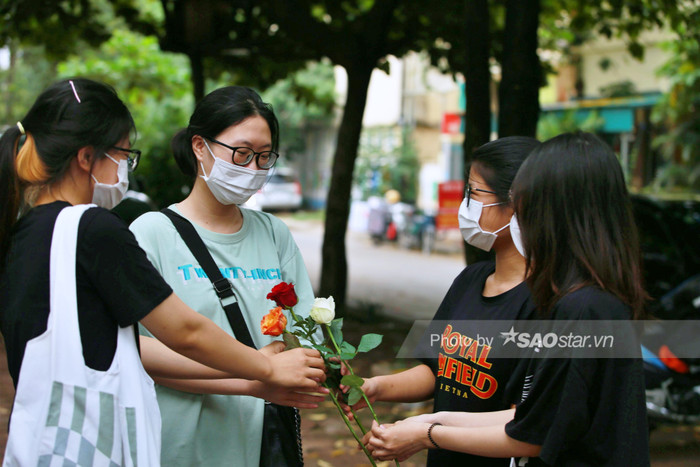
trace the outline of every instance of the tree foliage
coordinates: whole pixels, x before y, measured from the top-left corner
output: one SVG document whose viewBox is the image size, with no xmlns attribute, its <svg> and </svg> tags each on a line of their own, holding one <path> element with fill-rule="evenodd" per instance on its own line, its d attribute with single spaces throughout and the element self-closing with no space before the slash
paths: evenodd
<svg viewBox="0 0 700 467">
<path fill-rule="evenodd" d="M 341 311 L 345 303 L 347 283 L 347 261 L 345 249 L 345 237 L 349 214 L 350 196 L 370 77 L 374 68 L 387 66 L 386 57 L 390 55 L 403 56 L 407 51 L 420 49 L 420 39 L 426 19 L 425 5 L 417 0 L 406 1 L 390 0 L 347 0 L 339 2 L 334 0 L 267 0 L 262 2 L 271 18 L 287 36 L 301 48 L 330 59 L 334 64 L 342 66 L 348 74 L 348 89 L 338 134 L 327 200 L 322 257 L 320 295 L 333 295 Z"/>
<path fill-rule="evenodd" d="M 400 193 L 402 202 L 415 203 L 417 196 L 418 175 L 420 168 L 417 152 L 411 133 L 408 128 L 396 129 L 392 128 L 386 129 L 374 129 L 362 138 L 356 165 L 354 184 L 365 200 L 370 196 L 383 196 L 389 189 L 395 189 Z M 377 138 L 372 136 L 378 132 Z"/>
<path fill-rule="evenodd" d="M 271 104 L 280 123 L 281 147 L 281 152 L 289 154 L 302 153 L 305 149 L 304 129 L 310 124 L 320 121 L 326 121 L 332 118 L 335 105 L 335 84 L 334 71 L 332 65 L 326 61 L 308 63 L 306 68 L 300 70 L 277 82 L 262 92 L 263 100 Z"/>
<path fill-rule="evenodd" d="M 40 92 L 54 80 L 56 75 L 56 62 L 47 59 L 43 46 L 24 46 L 20 48 L 13 43 L 8 47 L 9 63 L 7 69 L 0 69 L 0 94 L 2 101 L 0 105 L 0 126 L 13 124 L 21 119 L 27 112 Z"/>
<path fill-rule="evenodd" d="M 4 0 L 0 6 L 0 17 L 4 25 L 0 30 L 0 45 L 5 45 L 11 40 L 26 45 L 43 45 L 49 57 L 61 59 L 83 46 L 96 47 L 110 38 L 112 30 L 119 25 L 127 24 L 131 30 L 142 32 L 153 33 L 153 26 L 149 18 L 144 18 L 139 7 L 144 3 L 136 0 Z"/>
<path fill-rule="evenodd" d="M 670 81 L 670 90 L 663 97 L 654 110 L 653 120 L 666 130 L 654 139 L 654 145 L 660 149 L 668 164 L 661 171 L 655 182 L 657 187 L 676 188 L 689 188 L 700 191 L 700 41 L 690 33 L 685 39 L 668 43 L 667 50 L 671 53 L 671 57 L 658 72 Z"/>
<path fill-rule="evenodd" d="M 140 182 L 141 190 L 146 192 L 162 207 L 183 198 L 183 188 L 187 189 L 189 182 L 180 172 L 171 156 L 170 141 L 177 130 L 187 125 L 193 106 L 188 64 L 186 59 L 180 55 L 160 52 L 157 39 L 152 36 L 146 37 L 123 30 L 116 30 L 109 40 L 96 49 L 85 50 L 79 55 L 72 56 L 58 66 L 59 75 L 65 77 L 80 75 L 107 83 L 113 86 L 132 113 L 138 130 L 138 138 L 131 144 L 143 151 L 142 161 L 135 175 Z"/>
</svg>

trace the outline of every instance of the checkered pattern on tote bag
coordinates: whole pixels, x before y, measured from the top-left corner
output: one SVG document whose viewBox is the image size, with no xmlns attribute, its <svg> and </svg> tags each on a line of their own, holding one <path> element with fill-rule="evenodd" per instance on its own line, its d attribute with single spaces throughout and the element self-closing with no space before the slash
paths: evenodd
<svg viewBox="0 0 700 467">
<path fill-rule="evenodd" d="M 79 328 L 75 276 L 77 230 L 81 214 L 91 206 L 81 205 L 63 209 L 57 219 L 51 246 L 51 306 L 46 331 L 28 342 L 25 349 L 13 409 L 3 467 L 47 466 L 156 467 L 160 465 L 160 442 L 161 421 L 153 382 L 143 369 L 136 345 L 133 326 L 117 328 L 117 350 L 110 368 L 105 371 L 94 370 L 85 365 Z"/>
<path fill-rule="evenodd" d="M 119 409 L 112 394 L 76 386 L 67 385 L 59 382 L 53 382 L 50 404 L 46 422 L 46 428 L 43 434 L 38 465 L 42 467 L 97 466 L 114 467 L 131 463 L 124 460 L 125 456 L 137 467 L 136 439 L 137 435 L 134 408 Z M 118 415 L 124 424 L 127 440 L 123 440 Z M 129 451 L 122 453 L 122 446 Z M 72 457 L 66 453 L 73 453 Z"/>
</svg>

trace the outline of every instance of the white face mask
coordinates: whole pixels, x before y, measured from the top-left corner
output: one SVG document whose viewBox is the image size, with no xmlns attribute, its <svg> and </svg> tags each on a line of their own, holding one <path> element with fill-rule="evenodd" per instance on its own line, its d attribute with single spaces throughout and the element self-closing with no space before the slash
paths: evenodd
<svg viewBox="0 0 700 467">
<path fill-rule="evenodd" d="M 91 175 L 95 183 L 93 191 L 92 203 L 109 210 L 113 208 L 122 201 L 129 185 L 127 160 L 117 161 L 108 154 L 105 154 L 109 159 L 118 165 L 117 173 L 118 181 L 116 184 L 105 184 L 98 181 L 94 175 Z"/>
<path fill-rule="evenodd" d="M 471 199 L 467 208 L 467 198 L 464 198 L 460 206 L 458 213 L 458 217 L 460 230 L 465 241 L 469 244 L 488 252 L 492 247 L 497 237 L 497 233 L 510 226 L 507 224 L 494 232 L 484 232 L 479 223 L 483 208 L 504 204 L 504 202 L 495 203 L 484 205 L 481 202 Z"/>
<path fill-rule="evenodd" d="M 201 168 L 204 175 L 201 175 L 213 195 L 221 204 L 228 205 L 234 204 L 238 205 L 244 203 L 263 186 L 267 177 L 268 171 L 250 169 L 227 162 L 215 156 L 206 141 L 204 142 L 214 160 L 210 174 L 207 176 L 203 165 L 200 161 Z"/>
<path fill-rule="evenodd" d="M 524 250 L 521 233 L 519 225 L 517 218 L 514 213 L 510 221 L 510 226 L 511 238 L 517 250 L 521 256 L 525 257 Z"/>
</svg>

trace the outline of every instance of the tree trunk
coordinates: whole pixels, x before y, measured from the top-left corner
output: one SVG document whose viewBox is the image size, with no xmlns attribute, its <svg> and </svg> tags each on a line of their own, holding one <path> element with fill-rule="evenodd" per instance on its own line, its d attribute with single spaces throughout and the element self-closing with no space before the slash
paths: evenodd
<svg viewBox="0 0 700 467">
<path fill-rule="evenodd" d="M 636 110 L 637 127 L 636 132 L 636 146 L 637 150 L 636 161 L 632 184 L 637 189 L 641 189 L 653 180 L 653 153 L 651 150 L 651 123 L 650 119 L 651 113 L 651 108 L 645 107 Z"/>
<path fill-rule="evenodd" d="M 490 71 L 489 66 L 490 51 L 489 12 L 487 0 L 464 0 L 465 38 L 466 49 L 465 62 L 465 69 L 461 71 L 465 78 L 466 105 L 465 120 L 465 133 L 463 148 L 464 168 L 469 167 L 473 150 L 490 141 L 491 125 Z M 464 243 L 465 263 L 470 264 L 489 258 L 489 253 Z M 465 172 L 464 177 L 466 183 L 469 174 Z"/>
<path fill-rule="evenodd" d="M 538 39 L 537 34 L 540 10 L 540 0 L 506 0 L 506 17 L 502 64 L 502 77 L 499 89 L 499 118 L 498 133 L 499 137 L 518 135 L 535 137 L 539 113 L 539 90 L 542 78 L 541 64 L 537 55 Z"/>
<path fill-rule="evenodd" d="M 346 297 L 347 279 L 347 265 L 345 243 L 345 237 L 349 215 L 352 180 L 359 142 L 369 83 L 373 67 L 367 66 L 347 67 L 348 79 L 347 97 L 338 136 L 327 200 L 324 236 L 322 251 L 322 265 L 319 296 L 333 296 L 340 314 L 344 311 Z"/>
<path fill-rule="evenodd" d="M 8 90 L 5 94 L 5 111 L 6 119 L 12 119 L 14 115 L 13 112 L 14 97 L 15 93 L 13 88 L 15 83 L 15 78 L 17 55 L 17 48 L 14 40 L 10 39 L 8 42 L 9 56 L 9 66 L 7 70 L 7 76 L 4 88 Z"/>
<path fill-rule="evenodd" d="M 193 86 L 193 92 L 195 104 L 199 102 L 203 99 L 205 91 L 205 83 L 203 61 L 202 54 L 196 51 L 188 54 L 191 66 L 191 78 Z"/>
</svg>

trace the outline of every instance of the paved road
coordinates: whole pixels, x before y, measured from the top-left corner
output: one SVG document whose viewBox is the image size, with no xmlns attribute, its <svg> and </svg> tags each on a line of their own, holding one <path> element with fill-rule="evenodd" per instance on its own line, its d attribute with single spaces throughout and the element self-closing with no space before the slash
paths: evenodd
<svg viewBox="0 0 700 467">
<path fill-rule="evenodd" d="M 406 320 L 431 319 L 442 299 L 455 277 L 465 267 L 458 239 L 453 236 L 448 236 L 438 241 L 438 252 L 428 256 L 418 251 L 401 249 L 394 244 L 388 243 L 374 245 L 366 233 L 348 232 L 346 236 L 346 249 L 348 261 L 348 285 L 347 296 L 349 304 L 376 305 L 381 312 L 395 318 Z M 315 290 L 320 285 L 321 249 L 323 232 L 321 222 L 300 222 L 286 216 L 280 216 L 288 225 L 302 253 Z"/>
</svg>

